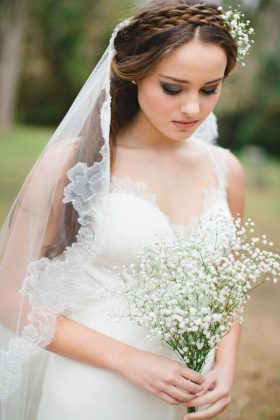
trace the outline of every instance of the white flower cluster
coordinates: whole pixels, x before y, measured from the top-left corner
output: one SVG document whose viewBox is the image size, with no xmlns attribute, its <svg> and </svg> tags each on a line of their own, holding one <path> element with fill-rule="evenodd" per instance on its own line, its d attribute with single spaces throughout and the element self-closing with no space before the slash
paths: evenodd
<svg viewBox="0 0 280 420">
<path fill-rule="evenodd" d="M 136 264 L 124 265 L 121 272 L 114 267 L 121 281 L 121 288 L 118 283 L 116 294 L 125 302 L 125 310 L 120 310 L 117 318 L 126 317 L 149 330 L 148 338 L 156 337 L 173 349 L 190 368 L 201 371 L 207 355 L 212 348 L 216 347 L 222 337 L 228 333 L 234 323 L 242 323 L 244 306 L 248 299 L 248 292 L 255 286 L 273 278 L 275 282 L 280 273 L 280 256 L 268 249 L 272 244 L 267 241 L 266 237 L 258 238 L 253 236 L 253 222 L 249 219 L 243 226 L 239 218 L 233 219 L 233 224 L 221 214 L 208 223 L 206 227 L 201 224 L 188 241 L 167 242 L 160 240 L 153 246 L 144 247 L 137 257 Z"/>
<path fill-rule="evenodd" d="M 250 39 L 250 36 L 254 34 L 254 29 L 250 25 L 250 21 L 245 19 L 245 15 L 241 11 L 237 9 L 233 10 L 230 6 L 228 11 L 223 12 L 222 16 L 229 25 L 231 29 L 231 36 L 235 39 L 238 49 L 238 59 L 243 60 L 246 55 L 254 42 L 254 40 Z M 223 11 L 221 5 L 217 10 Z M 243 62 L 242 65 L 246 65 Z"/>
</svg>

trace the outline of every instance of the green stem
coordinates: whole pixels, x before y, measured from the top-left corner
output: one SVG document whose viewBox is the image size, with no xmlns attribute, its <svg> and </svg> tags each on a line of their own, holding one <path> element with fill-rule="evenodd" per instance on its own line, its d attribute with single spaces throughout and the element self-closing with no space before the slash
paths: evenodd
<svg viewBox="0 0 280 420">
<path fill-rule="evenodd" d="M 188 407 L 187 409 L 187 413 L 195 413 L 196 411 L 196 407 Z"/>
</svg>

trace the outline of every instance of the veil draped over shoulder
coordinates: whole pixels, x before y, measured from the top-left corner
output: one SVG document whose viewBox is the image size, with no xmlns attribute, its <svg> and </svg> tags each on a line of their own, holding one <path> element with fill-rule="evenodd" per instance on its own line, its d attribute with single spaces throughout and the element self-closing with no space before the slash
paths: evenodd
<svg viewBox="0 0 280 420">
<path fill-rule="evenodd" d="M 14 202 L 0 233 L 0 384 L 0 420 L 31 420 L 35 411 L 48 354 L 44 349 L 53 339 L 55 334 L 57 317 L 79 307 L 79 302 L 86 290 L 86 281 L 80 261 L 83 253 L 83 264 L 93 264 L 103 238 L 95 235 L 94 224 L 99 202 L 109 192 L 110 178 L 110 145 L 109 141 L 111 118 L 110 76 L 112 58 L 114 54 L 113 42 L 119 27 L 126 24 L 127 20 L 115 28 L 108 47 L 59 126 L 56 130 L 27 177 Z M 207 142 L 213 142 L 217 136 L 217 126 L 215 116 L 211 114 L 193 135 Z M 75 211 L 78 216 L 78 223 L 75 237 L 73 242 L 73 228 Z"/>
</svg>

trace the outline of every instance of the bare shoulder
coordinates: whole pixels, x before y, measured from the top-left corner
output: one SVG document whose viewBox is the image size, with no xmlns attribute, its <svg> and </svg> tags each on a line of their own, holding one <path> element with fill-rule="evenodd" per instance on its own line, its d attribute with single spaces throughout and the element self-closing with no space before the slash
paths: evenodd
<svg viewBox="0 0 280 420">
<path fill-rule="evenodd" d="M 216 157 L 218 163 L 226 177 L 227 192 L 228 202 L 231 212 L 234 215 L 240 214 L 242 216 L 244 212 L 245 198 L 245 186 L 244 171 L 241 163 L 239 159 L 230 151 L 219 146 L 214 145 L 210 147 L 212 147 Z"/>
</svg>

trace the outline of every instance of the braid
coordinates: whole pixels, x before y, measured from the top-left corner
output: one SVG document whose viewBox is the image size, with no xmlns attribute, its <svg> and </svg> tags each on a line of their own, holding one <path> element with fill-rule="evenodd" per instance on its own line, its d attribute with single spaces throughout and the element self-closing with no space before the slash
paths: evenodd
<svg viewBox="0 0 280 420">
<path fill-rule="evenodd" d="M 227 22 L 222 17 L 222 12 L 215 6 L 206 6 L 202 4 L 195 4 L 197 5 L 185 6 L 179 6 L 172 8 L 166 7 L 159 10 L 156 16 L 150 16 L 148 11 L 143 12 L 138 15 L 134 22 L 132 20 L 132 25 L 139 25 L 142 31 L 148 30 L 149 31 L 157 31 L 166 28 L 176 26 L 185 25 L 191 23 L 200 25 L 205 24 L 217 26 L 221 28 L 225 28 L 229 29 Z"/>
<path fill-rule="evenodd" d="M 126 27 L 120 31 L 115 40 L 115 46 L 118 51 L 118 46 L 122 46 L 132 43 L 138 34 L 143 40 L 163 30 L 178 26 L 185 26 L 189 24 L 200 25 L 212 25 L 230 33 L 230 28 L 228 23 L 223 19 L 221 11 L 214 5 L 195 4 L 191 5 L 184 4 L 178 4 L 172 7 L 169 6 L 161 7 L 153 14 L 150 10 L 144 10 L 136 15 Z"/>
</svg>

